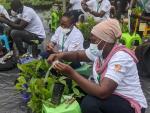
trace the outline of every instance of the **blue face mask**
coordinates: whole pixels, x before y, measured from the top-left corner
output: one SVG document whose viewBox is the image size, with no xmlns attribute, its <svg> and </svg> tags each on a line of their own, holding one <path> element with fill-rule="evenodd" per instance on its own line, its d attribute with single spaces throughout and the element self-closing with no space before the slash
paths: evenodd
<svg viewBox="0 0 150 113">
<path fill-rule="evenodd" d="M 90 44 L 90 48 L 89 46 L 90 51 L 94 56 L 98 57 L 102 57 L 103 50 L 99 50 L 98 48 L 98 44 Z"/>
</svg>

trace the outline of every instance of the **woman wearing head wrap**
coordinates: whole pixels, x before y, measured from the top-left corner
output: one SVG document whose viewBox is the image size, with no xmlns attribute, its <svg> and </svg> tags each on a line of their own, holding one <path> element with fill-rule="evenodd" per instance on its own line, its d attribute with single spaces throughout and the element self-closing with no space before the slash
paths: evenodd
<svg viewBox="0 0 150 113">
<path fill-rule="evenodd" d="M 69 66 L 60 62 L 55 63 L 54 68 L 61 72 L 66 74 L 78 83 L 79 86 L 88 94 L 83 100 L 81 104 L 82 113 L 144 113 L 147 106 L 147 103 L 140 84 L 138 74 L 137 68 L 136 66 L 137 60 L 133 52 L 129 50 L 123 46 L 117 44 L 117 39 L 121 37 L 121 32 L 118 21 L 114 19 L 109 19 L 101 23 L 100 23 L 94 27 L 91 32 L 91 42 L 90 46 L 87 50 L 74 52 L 56 54 L 49 57 L 48 61 L 50 62 L 61 59 L 73 61 L 73 60 L 84 61 L 88 61 L 90 60 L 94 62 L 93 67 L 93 73 L 88 80 L 83 77 L 75 71 Z"/>
</svg>

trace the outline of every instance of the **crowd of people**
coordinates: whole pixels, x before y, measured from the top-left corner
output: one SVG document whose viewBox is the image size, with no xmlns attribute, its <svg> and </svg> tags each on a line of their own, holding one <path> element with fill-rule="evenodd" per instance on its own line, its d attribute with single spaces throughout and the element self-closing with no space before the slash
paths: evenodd
<svg viewBox="0 0 150 113">
<path fill-rule="evenodd" d="M 131 16 L 146 21 L 150 21 L 150 0 L 128 0 L 124 4 L 125 0 L 70 0 L 66 13 L 64 13 L 60 20 L 60 26 L 56 30 L 47 45 L 45 52 L 39 53 L 38 48 L 38 44 L 42 43 L 46 36 L 42 21 L 35 11 L 33 9 L 22 4 L 20 0 L 11 0 L 11 16 L 13 16 L 12 20 L 4 7 L 0 5 L 0 35 L 4 33 L 4 29 L 9 28 L 8 36 L 15 43 L 17 48 L 19 52 L 19 56 L 24 55 L 28 50 L 23 46 L 23 42 L 24 42 L 32 46 L 32 54 L 34 58 L 37 58 L 39 55 L 50 63 L 55 62 L 53 68 L 61 72 L 66 74 L 78 84 L 83 91 L 88 95 L 84 97 L 81 103 L 81 107 L 82 113 L 145 113 L 145 109 L 148 107 L 147 102 L 142 90 L 139 78 L 137 66 L 138 59 L 136 57 L 133 51 L 126 48 L 125 46 L 118 43 L 118 39 L 121 39 L 122 33 L 119 22 L 116 16 L 111 17 L 111 13 L 115 12 L 113 15 L 119 14 L 118 9 L 123 12 L 129 11 Z M 92 16 L 97 23 L 91 31 L 90 41 L 90 45 L 88 49 L 84 49 L 83 45 L 84 41 L 84 37 L 81 31 L 77 28 L 75 23 L 79 21 L 81 15 L 84 15 L 85 21 L 88 16 Z M 88 80 L 74 70 L 74 69 L 83 65 L 79 62 L 93 62 L 93 66 L 92 75 L 91 74 Z M 137 7 L 137 4 L 144 9 L 144 12 L 140 15 L 133 14 L 131 11 L 133 7 Z M 73 66 L 70 66 L 61 62 L 61 60 L 64 60 L 73 62 Z M 116 5 L 120 3 L 119 7 Z M 122 7 L 126 7 L 123 10 Z"/>
</svg>

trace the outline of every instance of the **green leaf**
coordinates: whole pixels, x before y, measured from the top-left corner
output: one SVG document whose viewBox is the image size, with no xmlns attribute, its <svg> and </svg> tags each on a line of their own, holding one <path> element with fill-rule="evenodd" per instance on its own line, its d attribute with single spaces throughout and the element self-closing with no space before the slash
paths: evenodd
<svg viewBox="0 0 150 113">
<path fill-rule="evenodd" d="M 75 95 L 79 96 L 80 94 L 79 90 L 77 88 L 73 88 L 73 91 Z"/>
<path fill-rule="evenodd" d="M 50 73 L 51 68 L 52 70 L 52 65 L 48 70 L 45 77 L 44 82 L 44 83 L 47 82 L 48 77 Z"/>
<path fill-rule="evenodd" d="M 46 68 L 47 67 L 49 67 L 49 65 L 47 61 L 48 60 L 44 60 Z"/>
<path fill-rule="evenodd" d="M 18 91 L 27 90 L 21 86 L 24 84 L 20 83 L 17 83 L 15 86 L 15 87 Z"/>
<path fill-rule="evenodd" d="M 72 81 L 72 88 L 74 88 L 79 85 L 74 81 Z"/>
<path fill-rule="evenodd" d="M 37 72 L 42 64 L 42 62 L 40 60 L 39 62 L 36 66 L 36 72 Z"/>
<path fill-rule="evenodd" d="M 39 44 L 39 40 L 31 40 L 33 43 L 38 45 Z"/>
<path fill-rule="evenodd" d="M 21 76 L 17 79 L 19 82 L 20 83 L 25 84 L 26 82 L 25 78 L 22 76 Z"/>
</svg>

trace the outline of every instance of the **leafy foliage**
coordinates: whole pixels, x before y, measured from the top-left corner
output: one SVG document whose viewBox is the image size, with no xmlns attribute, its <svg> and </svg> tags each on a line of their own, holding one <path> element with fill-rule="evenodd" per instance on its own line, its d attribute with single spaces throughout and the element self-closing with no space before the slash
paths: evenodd
<svg viewBox="0 0 150 113">
<path fill-rule="evenodd" d="M 53 89 L 55 83 L 61 83 L 65 86 L 63 94 L 66 95 L 70 95 L 69 88 L 66 82 L 66 81 L 68 78 L 64 75 L 61 73 L 53 72 L 54 70 L 50 67 L 52 66 L 48 64 L 46 60 L 35 60 L 35 61 L 25 64 L 20 65 L 19 63 L 18 66 L 18 67 L 20 71 L 21 71 L 19 75 L 20 75 L 17 80 L 18 80 L 18 83 L 16 85 L 16 89 L 21 92 L 21 91 L 25 91 L 29 93 L 31 96 L 30 95 L 30 100 L 28 103 L 28 107 L 31 108 L 32 112 L 39 113 L 41 113 L 42 108 L 42 104 L 46 102 L 48 102 L 49 105 L 53 106 L 55 105 L 51 105 L 53 104 L 47 101 L 47 100 L 52 97 Z M 80 97 L 84 95 L 78 91 L 80 90 L 77 89 L 77 85 L 73 80 L 72 85 L 73 83 L 72 87 L 73 93 L 76 97 Z M 23 87 L 24 85 L 25 84 L 29 87 Z M 68 64 L 71 64 L 67 62 L 65 62 Z"/>
<path fill-rule="evenodd" d="M 137 8 L 132 9 L 132 13 L 136 14 L 137 15 L 141 15 L 143 11 L 144 10 L 140 7 L 135 7 Z"/>
<path fill-rule="evenodd" d="M 95 27 L 96 23 L 93 18 L 94 17 L 88 17 L 87 21 L 82 23 L 78 23 L 77 27 L 78 27 L 83 34 L 83 35 L 86 41 L 87 40 L 88 40 L 90 36 L 91 31 L 94 25 Z"/>
<path fill-rule="evenodd" d="M 129 32 L 128 25 L 127 23 L 123 23 L 120 25 L 123 33 Z"/>
<path fill-rule="evenodd" d="M 9 0 L 0 0 L 0 5 L 2 5 L 7 9 L 11 8 L 10 7 L 10 3 Z"/>
</svg>

